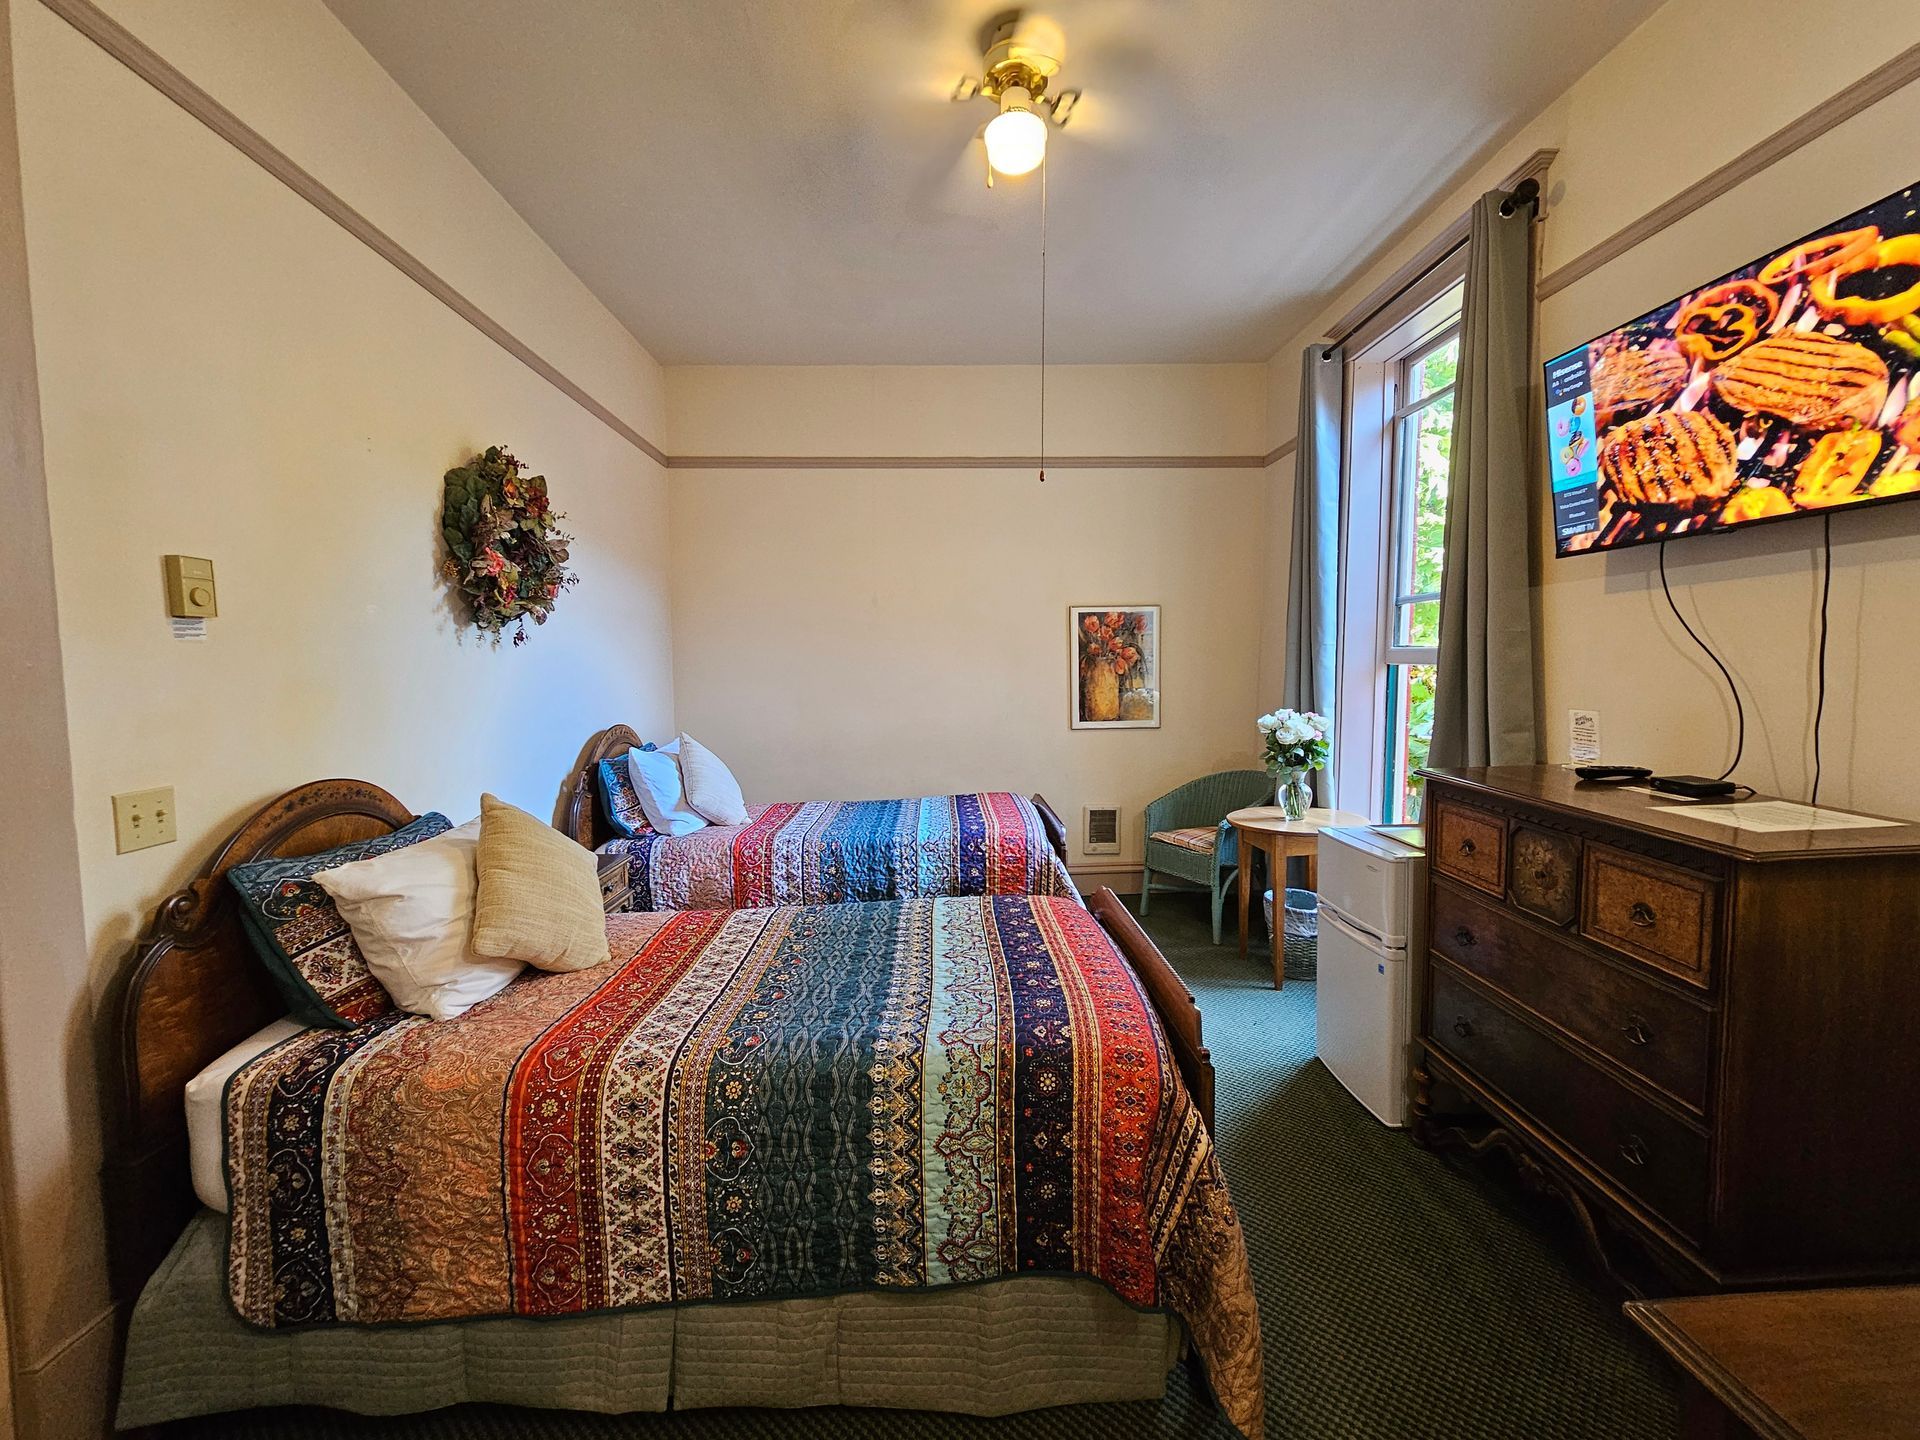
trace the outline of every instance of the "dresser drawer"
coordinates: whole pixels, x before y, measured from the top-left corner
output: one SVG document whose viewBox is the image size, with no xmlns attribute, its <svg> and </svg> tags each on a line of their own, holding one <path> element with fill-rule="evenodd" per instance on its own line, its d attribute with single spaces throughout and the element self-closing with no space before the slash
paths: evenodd
<svg viewBox="0 0 1920 1440">
<path fill-rule="evenodd" d="M 1560 1139 L 1588 1165 L 1670 1222 L 1680 1232 L 1696 1239 L 1703 1233 L 1709 1183 L 1706 1137 L 1618 1083 L 1484 993 L 1443 963 L 1431 969 L 1429 1043 L 1487 1082 Z"/>
<path fill-rule="evenodd" d="M 1509 839 L 1508 894 L 1513 905 L 1557 927 L 1567 926 L 1576 918 L 1579 871 L 1579 841 L 1561 832 L 1523 823 L 1515 823 Z"/>
<path fill-rule="evenodd" d="M 1442 883 L 1432 888 L 1431 948 L 1454 965 L 1483 979 L 1531 1011 L 1692 1108 L 1705 1111 L 1713 1013 L 1650 978 L 1645 980 Z"/>
<path fill-rule="evenodd" d="M 1507 824 L 1501 817 L 1446 799 L 1436 801 L 1428 860 L 1436 869 L 1497 896 L 1505 892 Z"/>
<path fill-rule="evenodd" d="M 1713 879 L 1598 844 L 1586 847 L 1581 929 L 1591 940 L 1659 967 L 1697 985 L 1706 986 L 1710 977 L 1719 888 Z"/>
</svg>

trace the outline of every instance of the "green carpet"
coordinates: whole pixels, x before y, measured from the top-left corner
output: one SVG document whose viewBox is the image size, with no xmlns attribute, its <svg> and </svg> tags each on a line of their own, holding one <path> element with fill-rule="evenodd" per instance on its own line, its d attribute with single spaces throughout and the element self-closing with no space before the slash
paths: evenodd
<svg viewBox="0 0 1920 1440">
<path fill-rule="evenodd" d="M 1517 1190 L 1501 1168 L 1436 1157 L 1377 1123 L 1314 1058 L 1313 985 L 1293 982 L 1276 995 L 1262 955 L 1240 960 L 1233 943 L 1212 947 L 1200 901 L 1158 896 L 1147 927 L 1197 995 L 1219 1078 L 1218 1139 L 1250 1245 L 1264 1323 L 1268 1436 L 1332 1440 L 1636 1440 L 1677 1434 L 1677 1392 L 1661 1361 L 1590 1278 L 1560 1211 Z M 1179 1366 L 1162 1404 L 1070 1407 L 993 1420 L 861 1410 L 711 1411 L 613 1417 L 469 1406 L 406 1419 L 371 1421 L 324 1411 L 262 1411 L 174 1427 L 177 1433 L 233 1440 L 307 1440 L 351 1434 L 402 1440 L 754 1440 L 761 1436 L 798 1440 L 1082 1440 L 1091 1436 L 1223 1438 L 1231 1433 Z"/>
</svg>

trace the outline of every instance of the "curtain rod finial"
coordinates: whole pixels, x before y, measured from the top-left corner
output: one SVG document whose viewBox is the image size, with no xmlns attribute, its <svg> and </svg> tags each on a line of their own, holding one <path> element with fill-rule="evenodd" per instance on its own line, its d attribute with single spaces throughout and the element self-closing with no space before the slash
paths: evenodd
<svg viewBox="0 0 1920 1440">
<path fill-rule="evenodd" d="M 1540 192 L 1540 184 L 1536 178 L 1528 177 L 1519 183 L 1499 208 L 1499 213 L 1504 217 L 1512 217 L 1520 206 L 1537 202 Z"/>
</svg>

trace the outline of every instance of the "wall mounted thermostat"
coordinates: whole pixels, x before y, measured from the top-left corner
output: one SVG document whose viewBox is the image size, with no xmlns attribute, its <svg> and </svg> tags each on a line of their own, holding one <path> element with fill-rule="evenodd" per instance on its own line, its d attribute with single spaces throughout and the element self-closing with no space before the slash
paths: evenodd
<svg viewBox="0 0 1920 1440">
<path fill-rule="evenodd" d="M 169 615 L 178 618 L 200 618 L 213 617 L 218 615 L 213 565 L 208 559 L 179 555 L 166 555 L 164 559 Z"/>
</svg>

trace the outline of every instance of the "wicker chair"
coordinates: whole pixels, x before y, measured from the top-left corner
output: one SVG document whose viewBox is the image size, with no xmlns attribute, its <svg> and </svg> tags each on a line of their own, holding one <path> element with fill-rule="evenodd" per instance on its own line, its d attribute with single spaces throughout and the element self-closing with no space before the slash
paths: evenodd
<svg viewBox="0 0 1920 1440">
<path fill-rule="evenodd" d="M 1147 914 L 1156 873 L 1204 887 L 1210 892 L 1214 944 L 1220 944 L 1225 896 L 1238 868 L 1237 843 L 1233 828 L 1224 818 L 1230 811 L 1272 801 L 1275 783 L 1264 771 L 1219 772 L 1184 784 L 1150 803 L 1146 810 L 1146 840 L 1140 908 L 1141 915 Z M 1162 885 L 1162 890 L 1186 887 Z"/>
</svg>

